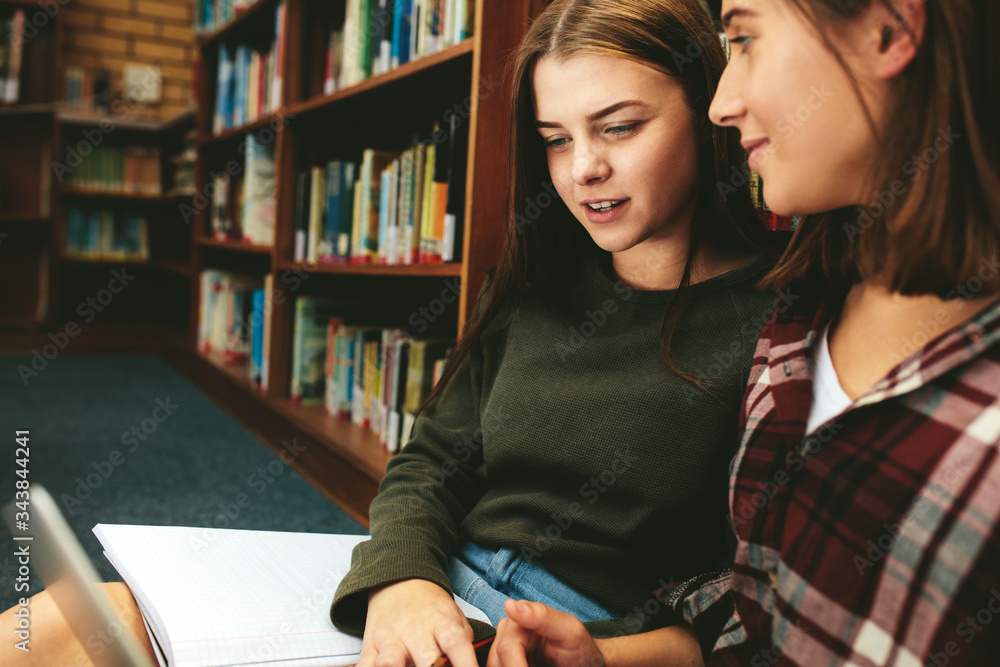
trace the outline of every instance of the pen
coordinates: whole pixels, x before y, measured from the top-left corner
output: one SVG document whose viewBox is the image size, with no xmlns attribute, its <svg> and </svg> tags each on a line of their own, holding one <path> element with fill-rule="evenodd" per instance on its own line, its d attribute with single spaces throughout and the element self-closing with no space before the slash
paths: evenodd
<svg viewBox="0 0 1000 667">
<path fill-rule="evenodd" d="M 488 655 L 488 648 L 492 643 L 496 636 L 494 635 L 473 644 L 473 647 L 476 651 L 479 664 L 484 665 L 485 663 L 485 659 Z M 432 663 L 431 667 L 444 667 L 452 665 L 447 655 L 442 654 Z M 485 649 L 484 655 L 480 656 L 481 649 Z"/>
</svg>

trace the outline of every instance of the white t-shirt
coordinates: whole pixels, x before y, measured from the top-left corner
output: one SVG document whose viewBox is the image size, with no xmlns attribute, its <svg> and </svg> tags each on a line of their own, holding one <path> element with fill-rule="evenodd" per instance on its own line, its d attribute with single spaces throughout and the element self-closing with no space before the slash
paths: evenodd
<svg viewBox="0 0 1000 667">
<path fill-rule="evenodd" d="M 848 408 L 853 402 L 841 386 L 829 352 L 828 339 L 829 325 L 823 331 L 811 364 L 811 374 L 813 385 L 813 400 L 807 424 L 806 433 L 811 433 L 818 427 Z"/>
</svg>

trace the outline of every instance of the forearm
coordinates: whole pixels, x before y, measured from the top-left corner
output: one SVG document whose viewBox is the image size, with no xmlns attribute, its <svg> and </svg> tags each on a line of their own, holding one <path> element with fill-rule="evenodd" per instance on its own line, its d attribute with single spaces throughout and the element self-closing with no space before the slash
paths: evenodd
<svg viewBox="0 0 1000 667">
<path fill-rule="evenodd" d="M 692 628 L 685 623 L 641 634 L 595 640 L 605 659 L 605 667 L 700 667 L 704 665 L 700 647 Z"/>
</svg>

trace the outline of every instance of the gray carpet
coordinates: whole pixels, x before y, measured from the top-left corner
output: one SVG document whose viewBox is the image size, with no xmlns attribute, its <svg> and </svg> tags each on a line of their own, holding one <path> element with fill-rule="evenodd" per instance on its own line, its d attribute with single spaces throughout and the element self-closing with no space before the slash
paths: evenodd
<svg viewBox="0 0 1000 667">
<path fill-rule="evenodd" d="M 15 430 L 30 430 L 30 482 L 44 484 L 56 500 L 105 581 L 122 581 L 105 557 L 91 529 L 97 523 L 204 526 L 283 531 L 366 534 L 366 530 L 179 374 L 155 356 L 58 356 L 24 385 L 18 366 L 31 367 L 29 356 L 0 356 L 0 506 L 14 497 L 17 468 Z M 15 591 L 17 571 L 12 538 L 0 521 L 0 611 L 13 605 L 21 594 Z M 32 575 L 31 594 L 41 590 L 41 583 Z"/>
</svg>

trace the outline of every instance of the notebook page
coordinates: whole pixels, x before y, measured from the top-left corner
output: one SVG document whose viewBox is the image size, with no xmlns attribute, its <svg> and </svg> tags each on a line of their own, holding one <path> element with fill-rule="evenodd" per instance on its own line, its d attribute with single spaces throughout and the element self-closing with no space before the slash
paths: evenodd
<svg viewBox="0 0 1000 667">
<path fill-rule="evenodd" d="M 329 619 L 329 607 L 338 584 L 349 569 L 351 549 L 368 536 L 312 534 L 161 526 L 139 526 L 99 524 L 93 529 L 111 560 L 133 592 L 162 643 L 170 667 L 216 667 L 280 662 L 283 666 L 348 665 L 357 661 L 362 640 L 339 632 Z"/>
</svg>

